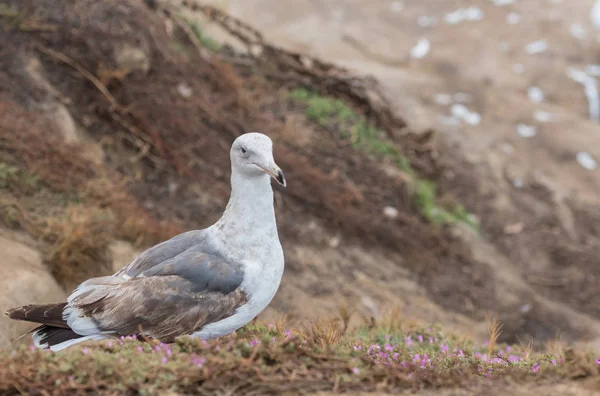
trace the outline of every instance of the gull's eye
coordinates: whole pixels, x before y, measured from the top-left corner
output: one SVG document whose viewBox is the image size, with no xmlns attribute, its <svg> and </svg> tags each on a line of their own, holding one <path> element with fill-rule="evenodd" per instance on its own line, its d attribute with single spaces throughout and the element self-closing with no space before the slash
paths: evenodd
<svg viewBox="0 0 600 396">
<path fill-rule="evenodd" d="M 246 154 L 247 153 L 247 149 L 245 147 L 241 147 L 241 150 L 242 154 Z"/>
</svg>

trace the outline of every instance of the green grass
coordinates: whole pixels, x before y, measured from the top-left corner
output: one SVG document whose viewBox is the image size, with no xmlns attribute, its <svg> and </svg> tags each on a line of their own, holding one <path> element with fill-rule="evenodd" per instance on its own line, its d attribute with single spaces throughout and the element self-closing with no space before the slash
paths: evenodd
<svg viewBox="0 0 600 396">
<path fill-rule="evenodd" d="M 13 166 L 3 162 L 0 162 L 0 188 L 9 188 L 10 185 L 16 184 L 21 185 L 28 189 L 33 190 L 39 190 L 40 186 L 40 180 L 39 176 L 30 174 L 20 169 L 19 167 Z"/>
<path fill-rule="evenodd" d="M 547 351 L 535 353 L 525 347 L 501 345 L 478 345 L 468 339 L 444 332 L 441 328 L 398 323 L 393 321 L 346 330 L 340 321 L 317 321 L 297 329 L 286 329 L 285 322 L 274 325 L 252 323 L 229 336 L 207 342 L 185 337 L 173 344 L 145 343 L 132 339 L 115 339 L 79 345 L 58 353 L 37 350 L 23 345 L 11 351 L 0 352 L 0 394 L 38 394 L 57 392 L 64 394 L 71 392 L 102 394 L 183 394 L 236 392 L 243 390 L 260 394 L 296 394 L 301 391 L 362 391 L 397 392 L 407 389 L 479 386 L 499 380 L 529 384 L 551 380 L 558 381 L 599 375 L 598 365 L 594 355 L 578 352 L 551 353 Z"/>
<path fill-rule="evenodd" d="M 303 88 L 293 89 L 289 94 L 289 98 L 306 106 L 305 114 L 307 118 L 323 127 L 341 129 L 343 138 L 349 139 L 354 149 L 376 158 L 385 158 L 390 160 L 400 169 L 408 174 L 413 180 L 415 187 L 414 202 L 422 216 L 430 222 L 438 226 L 459 223 L 463 223 L 474 229 L 479 231 L 479 226 L 475 216 L 468 213 L 463 206 L 457 205 L 451 208 L 445 208 L 437 203 L 438 198 L 436 185 L 432 181 L 421 179 L 412 168 L 408 159 L 392 144 L 388 141 L 385 133 L 374 126 L 363 116 L 356 112 L 340 99 L 323 96 Z"/>
<path fill-rule="evenodd" d="M 192 31 L 202 46 L 213 52 L 219 52 L 221 49 L 221 43 L 220 43 L 204 33 L 199 23 L 182 18 L 190 27 Z"/>
</svg>

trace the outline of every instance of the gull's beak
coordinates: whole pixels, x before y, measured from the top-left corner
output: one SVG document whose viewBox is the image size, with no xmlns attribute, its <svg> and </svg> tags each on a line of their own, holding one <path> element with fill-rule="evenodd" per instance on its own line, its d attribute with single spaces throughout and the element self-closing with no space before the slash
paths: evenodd
<svg viewBox="0 0 600 396">
<path fill-rule="evenodd" d="M 257 163 L 254 164 L 258 166 L 263 170 L 263 171 L 272 177 L 281 185 L 285 187 L 286 187 L 286 180 L 284 174 L 280 168 L 273 161 L 270 166 L 266 167 L 261 165 Z"/>
</svg>

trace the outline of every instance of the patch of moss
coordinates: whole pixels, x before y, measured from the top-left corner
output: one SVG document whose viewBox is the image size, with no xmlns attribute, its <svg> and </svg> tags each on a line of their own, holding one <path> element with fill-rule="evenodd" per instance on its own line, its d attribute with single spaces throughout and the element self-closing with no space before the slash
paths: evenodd
<svg viewBox="0 0 600 396">
<path fill-rule="evenodd" d="M 308 119 L 324 127 L 335 127 L 341 130 L 341 136 L 350 140 L 353 148 L 376 158 L 386 158 L 390 160 L 400 169 L 408 174 L 413 179 L 415 186 L 414 202 L 423 217 L 437 226 L 452 224 L 459 222 L 466 224 L 475 230 L 479 229 L 476 217 L 468 212 L 462 205 L 457 205 L 451 208 L 445 208 L 437 203 L 438 196 L 435 183 L 418 177 L 412 168 L 409 161 L 393 144 L 388 141 L 385 133 L 378 129 L 363 116 L 357 113 L 342 100 L 321 95 L 303 88 L 296 88 L 289 93 L 289 98 L 306 106 L 305 114 Z"/>
</svg>

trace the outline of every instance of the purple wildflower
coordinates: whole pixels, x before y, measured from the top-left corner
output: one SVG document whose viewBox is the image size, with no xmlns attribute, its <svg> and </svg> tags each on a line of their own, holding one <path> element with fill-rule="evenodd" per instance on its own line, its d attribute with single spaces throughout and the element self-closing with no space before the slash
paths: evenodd
<svg viewBox="0 0 600 396">
<path fill-rule="evenodd" d="M 596 360 L 596 364 L 600 364 L 600 358 L 599 358 L 597 359 Z"/>
<path fill-rule="evenodd" d="M 108 347 L 112 348 L 113 346 L 113 342 L 111 341 L 110 340 L 107 344 Z"/>
<path fill-rule="evenodd" d="M 138 348 L 137 348 L 139 352 L 143 352 L 143 350 L 142 346 L 138 346 Z"/>
<path fill-rule="evenodd" d="M 413 342 L 411 336 L 407 336 L 409 337 L 406 337 L 406 342 L 405 340 L 406 345 L 411 346 L 412 346 Z"/>
<path fill-rule="evenodd" d="M 554 358 L 551 362 L 553 366 L 556 366 L 557 364 L 557 362 Z"/>
<path fill-rule="evenodd" d="M 87 348 L 83 348 L 82 351 L 83 354 L 86 355 L 87 355 L 89 351 L 88 350 Z"/>
<path fill-rule="evenodd" d="M 35 347 L 34 345 L 30 345 L 29 347 L 29 351 L 31 352 L 35 351 Z"/>
<path fill-rule="evenodd" d="M 417 338 L 418 338 L 418 342 L 421 343 L 423 342 L 423 336 L 419 334 Z"/>
<path fill-rule="evenodd" d="M 359 346 L 353 346 L 353 349 L 357 351 L 362 351 L 362 345 L 357 345 Z"/>
<path fill-rule="evenodd" d="M 162 365 L 163 364 L 167 363 L 168 360 L 167 357 L 163 357 L 161 360 Z"/>
<path fill-rule="evenodd" d="M 538 361 L 531 369 L 534 373 L 538 371 L 541 365 L 540 361 L 539 363 Z"/>
<path fill-rule="evenodd" d="M 448 345 L 443 343 L 443 344 L 440 345 L 440 348 L 442 352 L 447 353 L 449 349 Z"/>
<path fill-rule="evenodd" d="M 356 367 L 355 366 L 352 370 L 353 373 L 355 374 L 359 374 L 359 369 Z"/>
<path fill-rule="evenodd" d="M 250 341 L 249 346 L 252 347 L 253 347 L 261 343 L 261 341 L 255 338 L 254 339 Z"/>
<path fill-rule="evenodd" d="M 394 349 L 393 348 L 389 343 L 386 343 L 384 347 L 384 348 L 386 351 L 390 351 Z"/>
</svg>

